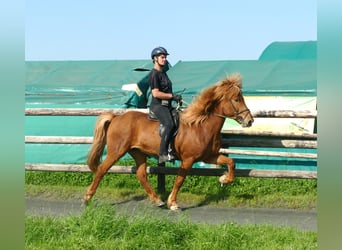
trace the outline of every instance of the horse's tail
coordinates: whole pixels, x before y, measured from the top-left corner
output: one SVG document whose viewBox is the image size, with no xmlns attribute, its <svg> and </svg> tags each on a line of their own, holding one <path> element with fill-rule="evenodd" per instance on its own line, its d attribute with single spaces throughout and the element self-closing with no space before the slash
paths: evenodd
<svg viewBox="0 0 342 250">
<path fill-rule="evenodd" d="M 106 136 L 108 127 L 111 121 L 115 116 L 115 114 L 111 112 L 105 112 L 100 115 L 97 120 L 94 129 L 94 133 L 93 142 L 90 150 L 88 154 L 87 164 L 89 168 L 92 172 L 96 172 L 100 162 L 106 143 Z"/>
</svg>

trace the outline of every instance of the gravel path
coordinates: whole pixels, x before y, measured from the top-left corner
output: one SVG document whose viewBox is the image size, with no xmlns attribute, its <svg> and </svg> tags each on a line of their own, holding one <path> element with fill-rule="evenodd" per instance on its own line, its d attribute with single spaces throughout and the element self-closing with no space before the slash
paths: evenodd
<svg viewBox="0 0 342 250">
<path fill-rule="evenodd" d="M 164 208 L 158 208 L 152 205 L 147 199 L 141 200 L 129 200 L 113 203 L 113 208 L 120 214 L 126 215 L 129 214 L 139 214 L 155 216 L 164 216 L 171 219 L 188 218 L 191 222 L 198 223 L 218 224 L 223 223 L 252 224 L 266 224 L 283 227 L 282 226 L 297 228 L 301 230 L 317 232 L 317 213 L 316 209 L 310 210 L 280 209 L 248 208 L 226 208 L 210 206 L 206 205 L 193 207 L 189 206 L 182 206 L 182 210 L 178 212 L 174 212 Z M 26 215 L 42 216 L 53 215 L 51 216 L 79 215 L 84 208 L 81 201 L 77 200 L 54 200 L 38 198 L 25 198 L 26 208 Z"/>
</svg>

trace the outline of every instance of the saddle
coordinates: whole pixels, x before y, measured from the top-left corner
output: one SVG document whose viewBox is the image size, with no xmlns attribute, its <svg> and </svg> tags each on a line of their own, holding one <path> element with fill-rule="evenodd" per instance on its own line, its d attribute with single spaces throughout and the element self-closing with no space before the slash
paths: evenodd
<svg viewBox="0 0 342 250">
<path fill-rule="evenodd" d="M 175 108 L 171 108 L 171 110 L 170 111 L 173 118 L 174 123 L 176 127 L 175 131 L 172 136 L 175 137 L 177 135 L 179 126 L 179 115 L 180 111 L 179 110 Z M 149 110 L 148 117 L 149 120 L 153 121 L 157 121 L 159 122 L 158 118 L 156 116 L 152 110 Z M 161 130 L 163 129 L 163 125 L 161 124 L 160 123 L 159 130 L 159 134 L 161 134 Z"/>
</svg>

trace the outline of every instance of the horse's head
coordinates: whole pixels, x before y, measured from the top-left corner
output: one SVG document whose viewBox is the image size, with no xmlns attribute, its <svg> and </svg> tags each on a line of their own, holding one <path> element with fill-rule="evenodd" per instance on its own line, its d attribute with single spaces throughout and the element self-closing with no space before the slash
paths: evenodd
<svg viewBox="0 0 342 250">
<path fill-rule="evenodd" d="M 235 74 L 219 82 L 214 85 L 203 90 L 201 94 L 196 99 L 182 114 L 182 122 L 190 125 L 195 124 L 200 124 L 208 119 L 212 114 L 223 118 L 230 118 L 234 119 L 244 127 L 250 127 L 254 121 L 252 116 L 244 101 L 241 89 L 241 83 L 242 79 L 239 74 Z"/>
<path fill-rule="evenodd" d="M 238 75 L 234 75 L 226 79 L 221 82 L 222 89 L 226 90 L 221 100 L 219 109 L 223 116 L 231 118 L 235 120 L 244 127 L 250 127 L 254 121 L 253 117 L 245 102 L 241 89 L 241 77 Z"/>
</svg>

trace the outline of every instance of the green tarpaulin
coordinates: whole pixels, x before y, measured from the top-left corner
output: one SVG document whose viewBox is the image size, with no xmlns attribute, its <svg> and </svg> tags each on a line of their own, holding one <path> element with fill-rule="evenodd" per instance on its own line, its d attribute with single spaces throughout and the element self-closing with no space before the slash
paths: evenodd
<svg viewBox="0 0 342 250">
<path fill-rule="evenodd" d="M 274 42 L 269 45 L 263 52 L 259 58 L 259 60 L 280 60 L 284 59 L 299 60 L 317 60 L 317 41 L 301 41 L 299 42 Z"/>
<path fill-rule="evenodd" d="M 146 76 L 147 72 L 135 69 L 149 69 L 153 66 L 151 60 L 124 60 L 122 61 L 74 61 L 40 62 L 26 62 L 26 103 L 45 104 L 101 104 L 120 105 L 125 103 L 130 93 L 121 89 L 123 84 L 134 83 L 138 82 Z"/>
</svg>

